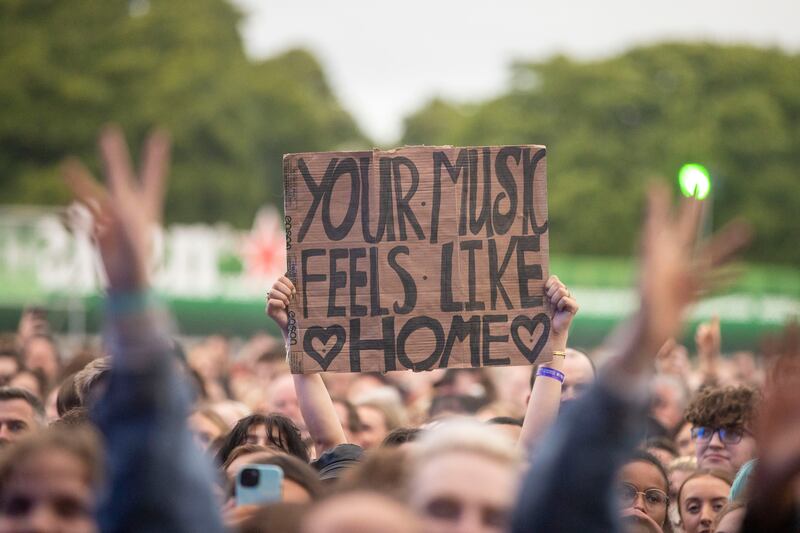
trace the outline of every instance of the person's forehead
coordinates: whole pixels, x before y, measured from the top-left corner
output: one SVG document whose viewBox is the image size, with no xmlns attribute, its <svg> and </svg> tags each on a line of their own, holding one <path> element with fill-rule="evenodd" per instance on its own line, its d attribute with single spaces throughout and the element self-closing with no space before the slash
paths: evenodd
<svg viewBox="0 0 800 533">
<path fill-rule="evenodd" d="M 24 419 L 29 420 L 34 418 L 34 410 L 25 400 L 14 398 L 16 399 L 0 400 L 0 419 L 4 420 L 15 419 Z"/>
<path fill-rule="evenodd" d="M 566 378 L 575 381 L 586 382 L 594 380 L 594 372 L 590 362 L 583 355 L 576 355 L 574 356 L 567 356 L 564 361 L 563 370 Z"/>
<path fill-rule="evenodd" d="M 412 490 L 419 491 L 419 496 L 428 499 L 444 496 L 461 499 L 478 501 L 483 500 L 497 504 L 508 504 L 513 497 L 516 476 L 514 470 L 510 465 L 474 452 L 457 452 L 443 453 L 423 462 L 413 477 L 414 481 Z"/>
<path fill-rule="evenodd" d="M 654 465 L 645 461 L 633 461 L 626 464 L 621 471 L 621 480 L 632 484 L 641 490 L 652 488 L 656 488 L 664 490 L 666 483 L 658 468 Z"/>
<path fill-rule="evenodd" d="M 724 481 L 716 477 L 703 475 L 703 476 L 694 478 L 684 483 L 681 492 L 681 499 L 684 500 L 691 498 L 725 498 L 729 494 L 730 486 Z"/>
</svg>

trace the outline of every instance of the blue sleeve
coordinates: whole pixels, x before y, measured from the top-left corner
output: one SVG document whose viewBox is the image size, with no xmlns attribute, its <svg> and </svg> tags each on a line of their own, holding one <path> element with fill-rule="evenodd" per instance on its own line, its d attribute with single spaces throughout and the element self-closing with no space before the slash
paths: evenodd
<svg viewBox="0 0 800 533">
<path fill-rule="evenodd" d="M 157 313 L 146 296 L 141 296 L 140 310 L 131 312 L 129 300 L 121 304 L 111 296 L 107 316 L 108 343 L 112 356 L 112 368 L 106 391 L 93 409 L 92 415 L 104 438 L 107 452 L 107 491 L 100 500 L 98 520 L 102 532 L 134 531 L 211 532 L 223 531 L 218 503 L 212 494 L 213 478 L 212 465 L 195 444 L 186 423 L 190 406 L 188 386 L 179 374 L 165 326 L 168 316 Z"/>
<path fill-rule="evenodd" d="M 517 533 L 536 531 L 557 531 L 561 533 L 606 533 L 618 531 L 618 508 L 613 500 L 614 488 L 617 472 L 636 443 L 637 422 L 643 421 L 644 409 L 640 405 L 618 396 L 599 378 L 584 397 L 577 400 L 562 414 L 536 450 L 529 470 L 525 477 L 513 517 L 512 532 Z"/>
</svg>

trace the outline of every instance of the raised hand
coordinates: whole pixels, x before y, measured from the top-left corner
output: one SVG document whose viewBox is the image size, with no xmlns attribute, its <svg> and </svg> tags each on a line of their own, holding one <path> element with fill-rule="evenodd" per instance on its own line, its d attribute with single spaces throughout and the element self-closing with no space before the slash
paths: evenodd
<svg viewBox="0 0 800 533">
<path fill-rule="evenodd" d="M 289 306 L 296 293 L 295 287 L 290 279 L 284 275 L 275 282 L 267 295 L 266 310 L 267 315 L 274 320 L 281 330 L 285 341 L 288 340 Z"/>
<path fill-rule="evenodd" d="M 566 286 L 560 280 L 557 276 L 551 275 L 545 284 L 545 289 L 548 301 L 553 311 L 552 328 L 552 334 L 555 339 L 563 339 L 564 347 L 566 344 L 566 339 L 573 319 L 579 308 L 577 303 Z"/>
<path fill-rule="evenodd" d="M 99 141 L 100 152 L 103 160 L 108 188 L 99 185 L 82 162 L 74 158 L 68 159 L 62 166 L 63 176 L 76 199 L 87 207 L 93 215 L 94 236 L 104 264 L 110 290 L 125 292 L 140 290 L 147 286 L 153 226 L 161 221 L 165 180 L 169 165 L 170 143 L 167 135 L 160 131 L 153 132 L 146 141 L 138 178 L 133 170 L 127 146 L 121 130 L 115 126 L 108 126 L 102 131 Z"/>
</svg>

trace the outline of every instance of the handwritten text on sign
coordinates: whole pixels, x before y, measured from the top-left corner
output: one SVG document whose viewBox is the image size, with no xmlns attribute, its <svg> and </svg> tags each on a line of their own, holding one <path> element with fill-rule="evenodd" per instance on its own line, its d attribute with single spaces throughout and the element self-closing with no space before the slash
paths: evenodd
<svg viewBox="0 0 800 533">
<path fill-rule="evenodd" d="M 328 370 L 350 372 L 530 364 L 549 354 L 550 315 L 543 300 L 543 285 L 548 273 L 548 226 L 545 147 L 532 145 L 476 148 L 410 147 L 389 151 L 288 154 L 284 158 L 285 200 L 288 272 L 298 291 L 290 311 L 290 365 L 295 374 Z"/>
</svg>

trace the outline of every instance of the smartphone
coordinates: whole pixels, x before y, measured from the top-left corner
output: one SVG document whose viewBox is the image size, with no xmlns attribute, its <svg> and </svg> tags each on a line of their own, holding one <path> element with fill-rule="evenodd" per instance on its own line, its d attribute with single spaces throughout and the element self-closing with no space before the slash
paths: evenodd
<svg viewBox="0 0 800 533">
<path fill-rule="evenodd" d="M 259 505 L 265 503 L 280 501 L 282 496 L 283 471 L 280 467 L 272 465 L 252 464 L 247 464 L 240 469 L 236 477 L 235 495 L 237 505 Z"/>
</svg>

